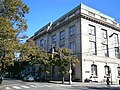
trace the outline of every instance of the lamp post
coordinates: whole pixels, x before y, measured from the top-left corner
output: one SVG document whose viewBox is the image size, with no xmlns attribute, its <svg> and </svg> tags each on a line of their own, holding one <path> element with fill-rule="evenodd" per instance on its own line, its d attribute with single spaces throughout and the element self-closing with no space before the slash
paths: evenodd
<svg viewBox="0 0 120 90">
<path fill-rule="evenodd" d="M 69 71 L 69 84 L 72 84 L 72 74 L 71 76 L 72 72 L 71 65 L 71 61 L 70 59 Z"/>
</svg>

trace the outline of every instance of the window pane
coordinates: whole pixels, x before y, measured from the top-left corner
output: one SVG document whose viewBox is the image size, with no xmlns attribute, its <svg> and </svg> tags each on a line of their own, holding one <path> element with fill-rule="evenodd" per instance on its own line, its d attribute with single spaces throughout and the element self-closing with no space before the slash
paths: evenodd
<svg viewBox="0 0 120 90">
<path fill-rule="evenodd" d="M 96 55 L 95 45 L 96 45 L 94 41 L 89 41 L 90 45 L 89 43 L 89 49 L 92 54 Z"/>
<path fill-rule="evenodd" d="M 102 49 L 103 47 L 102 51 L 103 49 L 103 55 L 107 57 L 108 57 L 108 46 L 106 44 L 102 44 Z"/>
<path fill-rule="evenodd" d="M 65 31 L 61 31 L 60 34 L 60 40 L 65 39 Z"/>
<path fill-rule="evenodd" d="M 76 29 L 75 25 L 69 28 L 70 36 L 77 34 L 76 33 Z"/>
<path fill-rule="evenodd" d="M 107 39 L 107 30 L 102 29 L 101 32 L 102 30 L 101 35 L 101 37 L 105 39 Z"/>
<path fill-rule="evenodd" d="M 76 51 L 76 46 L 75 42 L 70 42 L 70 48 L 74 54 Z"/>
<path fill-rule="evenodd" d="M 119 47 L 115 47 L 115 57 L 118 58 L 119 58 Z"/>
<path fill-rule="evenodd" d="M 89 34 L 95 36 L 95 26 L 89 25 Z"/>
<path fill-rule="evenodd" d="M 118 76 L 120 76 L 120 67 L 118 67 Z"/>
<path fill-rule="evenodd" d="M 56 34 L 52 36 L 52 45 L 54 42 L 55 44 L 57 39 L 56 35 Z"/>
<path fill-rule="evenodd" d="M 92 75 L 98 76 L 97 75 L 97 65 L 92 64 L 91 67 L 91 71 Z"/>
</svg>

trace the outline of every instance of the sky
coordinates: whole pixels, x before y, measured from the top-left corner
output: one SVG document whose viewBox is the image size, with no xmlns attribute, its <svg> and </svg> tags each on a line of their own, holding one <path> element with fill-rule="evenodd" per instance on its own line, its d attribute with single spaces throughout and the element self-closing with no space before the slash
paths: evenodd
<svg viewBox="0 0 120 90">
<path fill-rule="evenodd" d="M 25 34 L 28 35 L 29 38 L 34 35 L 35 31 L 36 32 L 45 25 L 49 23 L 49 22 L 53 22 L 74 8 L 82 3 L 101 12 L 104 14 L 105 14 L 113 18 L 119 23 L 120 23 L 120 0 L 23 0 L 23 1 L 30 9 L 29 15 L 28 13 L 26 16 L 28 27 L 28 29 Z"/>
</svg>

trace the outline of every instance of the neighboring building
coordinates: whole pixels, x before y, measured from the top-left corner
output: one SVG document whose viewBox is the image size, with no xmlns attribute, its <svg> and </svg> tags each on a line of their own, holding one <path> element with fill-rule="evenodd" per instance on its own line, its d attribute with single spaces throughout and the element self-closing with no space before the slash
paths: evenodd
<svg viewBox="0 0 120 90">
<path fill-rule="evenodd" d="M 64 15 L 54 22 L 53 23 L 49 23 L 42 28 L 33 35 L 34 39 L 39 46 L 42 47 L 48 51 L 49 51 L 53 43 L 55 47 L 59 47 L 62 48 L 66 47 L 71 49 L 76 55 L 78 55 L 80 62 L 76 67 L 73 74 L 73 80 L 85 81 L 87 79 L 98 82 L 105 82 L 106 84 L 106 77 L 109 77 L 111 82 L 113 83 L 117 83 L 119 82 L 120 74 L 120 44 L 119 46 L 120 38 L 120 25 L 112 18 L 108 16 L 103 14 L 100 12 L 85 5 L 81 4 L 80 5 L 76 7 L 72 10 Z M 59 78 L 59 74 L 55 73 L 54 74 L 55 77 Z"/>
</svg>

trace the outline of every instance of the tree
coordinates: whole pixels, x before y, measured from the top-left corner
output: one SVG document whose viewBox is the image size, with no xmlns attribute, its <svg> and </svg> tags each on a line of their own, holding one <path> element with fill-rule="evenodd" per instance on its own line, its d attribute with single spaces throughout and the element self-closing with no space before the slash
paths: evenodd
<svg viewBox="0 0 120 90">
<path fill-rule="evenodd" d="M 57 52 L 58 54 L 56 58 L 56 63 L 58 64 L 56 64 L 59 68 L 60 66 L 60 71 L 62 78 L 62 83 L 64 83 L 64 76 L 68 74 L 68 68 L 71 63 L 72 67 L 75 67 L 76 63 L 80 62 L 79 61 L 77 57 L 78 56 L 73 55 L 70 49 L 66 48 L 61 49 L 63 48 L 61 48 L 57 50 L 59 51 Z"/>
<path fill-rule="evenodd" d="M 49 73 L 48 66 L 49 68 L 49 57 L 47 53 L 46 54 L 45 50 L 42 49 L 36 44 L 35 43 L 32 39 L 28 39 L 26 43 L 23 44 L 20 52 L 20 59 L 24 61 L 28 61 L 29 63 L 30 64 L 36 66 L 41 66 L 39 67 L 44 66 L 43 70 L 42 70 L 45 74 Z"/>
<path fill-rule="evenodd" d="M 27 29 L 27 26 L 25 18 L 25 14 L 29 13 L 29 9 L 26 4 L 21 1 L 23 0 L 0 0 L 0 15 L 1 13 L 0 17 L 3 17 L 9 19 L 12 25 L 17 32 L 16 36 L 18 36 L 20 32 L 22 32 Z"/>
<path fill-rule="evenodd" d="M 19 34 L 27 29 L 27 26 L 25 18 L 25 13 L 26 15 L 29 11 L 29 8 L 21 1 L 23 0 L 0 0 L 0 54 L 1 68 L 1 72 L 3 72 L 3 68 L 4 66 L 10 64 L 8 63 L 13 63 L 13 61 L 15 57 L 14 53 L 17 51 L 18 51 L 19 43 L 18 44 Z"/>
</svg>

